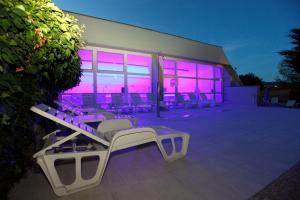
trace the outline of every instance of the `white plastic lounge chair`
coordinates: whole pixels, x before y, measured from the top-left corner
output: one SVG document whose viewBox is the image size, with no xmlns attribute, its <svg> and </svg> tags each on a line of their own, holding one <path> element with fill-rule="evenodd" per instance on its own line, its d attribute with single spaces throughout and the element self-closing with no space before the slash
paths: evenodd
<svg viewBox="0 0 300 200">
<path fill-rule="evenodd" d="M 296 105 L 296 100 L 288 100 L 285 106 L 286 107 L 295 107 Z"/>
<path fill-rule="evenodd" d="M 200 100 L 199 104 L 203 107 L 215 107 L 216 105 L 215 101 L 213 100 L 209 100 L 205 94 L 204 93 L 200 93 Z"/>
<path fill-rule="evenodd" d="M 131 103 L 132 103 L 134 108 L 136 109 L 134 110 L 141 110 L 152 111 L 152 104 L 146 103 L 148 102 L 143 102 L 140 96 L 141 95 L 136 93 L 132 93 L 130 94 L 131 98 Z"/>
<path fill-rule="evenodd" d="M 178 93 L 176 93 L 175 96 L 176 106 L 180 106 L 178 107 L 182 106 L 185 107 L 186 103 L 182 94 Z"/>
<path fill-rule="evenodd" d="M 151 142 L 155 142 L 166 161 L 173 161 L 183 157 L 186 155 L 189 142 L 189 134 L 174 130 L 163 126 L 140 128 L 133 128 L 131 122 L 126 119 L 107 120 L 101 123 L 96 130 L 86 124 L 77 122 L 70 115 L 42 104 L 31 107 L 32 111 L 61 125 L 68 128 L 74 132 L 64 137 L 58 137 L 56 131 L 51 133 L 44 137 L 46 141 L 43 149 L 34 154 L 33 158 L 36 158 L 38 163 L 44 172 L 56 195 L 61 196 L 66 195 L 89 188 L 96 186 L 100 183 L 104 173 L 111 152 Z M 55 161 L 67 160 L 71 159 L 75 161 L 75 178 L 73 182 L 67 185 L 62 182 L 55 166 Z M 88 179 L 83 178 L 82 173 L 82 160 L 91 157 L 96 157 L 100 159 L 94 176 Z M 164 140 L 171 140 L 172 146 L 172 151 L 169 155 L 163 145 Z M 81 137 L 86 138 L 88 144 L 81 146 L 76 146 Z M 175 139 L 182 139 L 181 150 L 176 148 Z M 70 145 L 64 145 L 70 143 Z"/>
<path fill-rule="evenodd" d="M 198 101 L 196 96 L 195 93 L 188 93 L 189 99 L 189 101 L 188 102 L 190 107 L 193 108 L 197 108 L 198 106 Z"/>
<path fill-rule="evenodd" d="M 271 100 L 271 105 L 278 105 L 279 103 L 279 98 L 277 97 L 272 97 Z"/>
<path fill-rule="evenodd" d="M 192 101 L 190 99 L 190 94 L 188 94 L 189 96 L 189 100 L 186 100 L 183 94 L 180 93 L 176 93 L 175 95 L 176 101 L 177 106 L 181 106 L 185 107 L 194 108 L 198 106 L 197 103 L 198 102 Z"/>
<path fill-rule="evenodd" d="M 154 106 L 155 107 L 157 102 L 154 100 L 153 93 L 147 93 L 147 103 L 151 105 L 153 110 Z M 169 105 L 167 105 L 165 101 L 160 101 L 159 106 L 161 111 L 168 111 L 169 109 Z"/>
<path fill-rule="evenodd" d="M 132 107 L 131 107 L 126 103 L 124 103 L 123 98 L 123 94 L 119 93 L 112 93 L 111 96 L 111 108 L 117 113 L 132 113 Z"/>
</svg>

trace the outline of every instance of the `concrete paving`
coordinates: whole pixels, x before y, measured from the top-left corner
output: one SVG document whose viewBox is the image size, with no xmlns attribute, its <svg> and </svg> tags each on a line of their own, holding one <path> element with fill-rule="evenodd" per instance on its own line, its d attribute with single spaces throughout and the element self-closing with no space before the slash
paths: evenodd
<svg viewBox="0 0 300 200">
<path fill-rule="evenodd" d="M 225 105 L 217 108 L 211 108 L 176 110 L 162 113 L 162 117 L 158 120 L 153 113 L 137 114 L 140 119 L 139 124 L 143 126 L 152 125 L 165 125 L 191 134 L 190 144 L 187 157 L 172 163 L 165 162 L 154 144 L 149 144 L 123 151 L 113 153 L 107 167 L 101 183 L 97 187 L 59 198 L 55 195 L 45 177 L 42 173 L 34 173 L 30 172 L 11 190 L 10 199 L 62 199 L 87 200 L 92 199 L 105 200 L 142 199 L 169 200 L 199 200 L 240 200 L 247 199 L 273 180 L 300 160 L 300 109 L 294 109 L 263 107 L 242 107 Z"/>
</svg>

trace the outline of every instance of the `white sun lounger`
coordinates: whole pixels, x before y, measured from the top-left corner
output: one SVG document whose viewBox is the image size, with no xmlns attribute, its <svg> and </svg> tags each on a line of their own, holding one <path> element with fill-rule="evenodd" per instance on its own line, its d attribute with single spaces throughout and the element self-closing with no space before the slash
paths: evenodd
<svg viewBox="0 0 300 200">
<path fill-rule="evenodd" d="M 173 161 L 183 157 L 186 155 L 189 142 L 189 134 L 178 131 L 162 126 L 139 128 L 133 128 L 132 123 L 126 119 L 116 119 L 103 121 L 96 130 L 86 124 L 77 122 L 69 115 L 43 104 L 31 107 L 32 111 L 61 125 L 74 131 L 65 137 L 58 137 L 56 131 L 51 133 L 44 137 L 45 141 L 44 148 L 33 155 L 44 172 L 56 195 L 61 196 L 66 195 L 89 188 L 96 186 L 100 183 L 104 173 L 111 152 L 151 142 L 155 142 L 166 161 Z M 75 179 L 71 184 L 67 185 L 62 182 L 55 167 L 55 161 L 60 160 L 69 160 L 71 159 L 75 160 Z M 99 161 L 95 175 L 89 179 L 82 178 L 82 159 L 97 156 Z M 172 144 L 172 152 L 168 154 L 163 145 L 163 140 L 169 140 Z M 90 142 L 84 146 L 77 146 L 77 141 L 85 139 Z M 177 150 L 175 142 L 178 138 L 182 140 L 181 149 Z M 70 143 L 70 146 L 65 145 Z M 67 149 L 69 151 L 63 151 Z"/>
<path fill-rule="evenodd" d="M 112 93 L 111 96 L 111 108 L 117 113 L 132 113 L 132 107 L 130 105 L 123 101 L 123 94 L 121 93 Z"/>
<path fill-rule="evenodd" d="M 277 97 L 272 97 L 271 100 L 271 105 L 278 105 L 279 103 L 279 98 Z"/>
<path fill-rule="evenodd" d="M 285 107 L 290 107 L 291 108 L 296 106 L 296 100 L 288 100 L 285 105 Z"/>
</svg>

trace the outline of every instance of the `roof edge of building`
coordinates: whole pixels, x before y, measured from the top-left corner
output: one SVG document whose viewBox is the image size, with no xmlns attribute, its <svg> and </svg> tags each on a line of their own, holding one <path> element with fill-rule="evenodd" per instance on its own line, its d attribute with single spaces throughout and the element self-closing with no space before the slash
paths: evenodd
<svg viewBox="0 0 300 200">
<path fill-rule="evenodd" d="M 102 20 L 119 24 L 124 25 L 130 26 L 133 27 L 150 31 L 167 35 L 183 39 L 195 42 L 200 43 L 204 45 L 208 45 L 213 46 L 220 48 L 224 51 L 222 46 L 214 44 L 212 44 L 204 42 L 189 38 L 177 35 L 164 32 L 156 30 L 149 28 L 147 28 L 135 25 L 122 22 L 120 22 L 112 20 L 99 17 L 93 16 L 86 14 L 79 13 L 72 11 L 67 10 L 63 10 L 63 11 L 71 14 L 75 14 L 84 16 L 93 18 Z"/>
</svg>

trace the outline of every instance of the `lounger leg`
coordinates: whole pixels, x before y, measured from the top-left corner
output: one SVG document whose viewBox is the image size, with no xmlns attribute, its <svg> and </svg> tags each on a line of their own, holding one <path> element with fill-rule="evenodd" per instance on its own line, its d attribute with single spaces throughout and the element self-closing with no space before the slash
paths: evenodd
<svg viewBox="0 0 300 200">
<path fill-rule="evenodd" d="M 37 158 L 38 163 L 41 167 L 49 181 L 56 195 L 61 196 L 67 195 L 72 193 L 96 186 L 100 183 L 103 176 L 104 172 L 109 156 L 108 150 L 103 151 L 85 152 L 62 154 L 44 155 Z M 64 185 L 60 179 L 56 170 L 55 165 L 55 160 L 66 160 L 69 159 L 75 159 L 75 178 L 74 182 L 69 185 Z M 98 167 L 95 174 L 92 178 L 88 179 L 84 179 L 81 174 L 82 158 L 89 157 L 93 157 L 98 155 L 99 159 Z"/>
<path fill-rule="evenodd" d="M 175 135 L 177 134 L 169 134 L 167 135 L 161 135 L 157 136 L 157 144 L 159 148 L 159 149 L 163 156 L 165 160 L 170 162 L 181 158 L 185 156 L 186 155 L 189 142 L 189 135 L 187 134 Z M 170 139 L 172 144 L 172 151 L 170 155 L 167 154 L 165 149 L 163 146 L 162 141 L 166 139 Z M 175 138 L 182 138 L 182 143 L 181 150 L 178 152 L 176 151 L 175 144 Z"/>
</svg>

